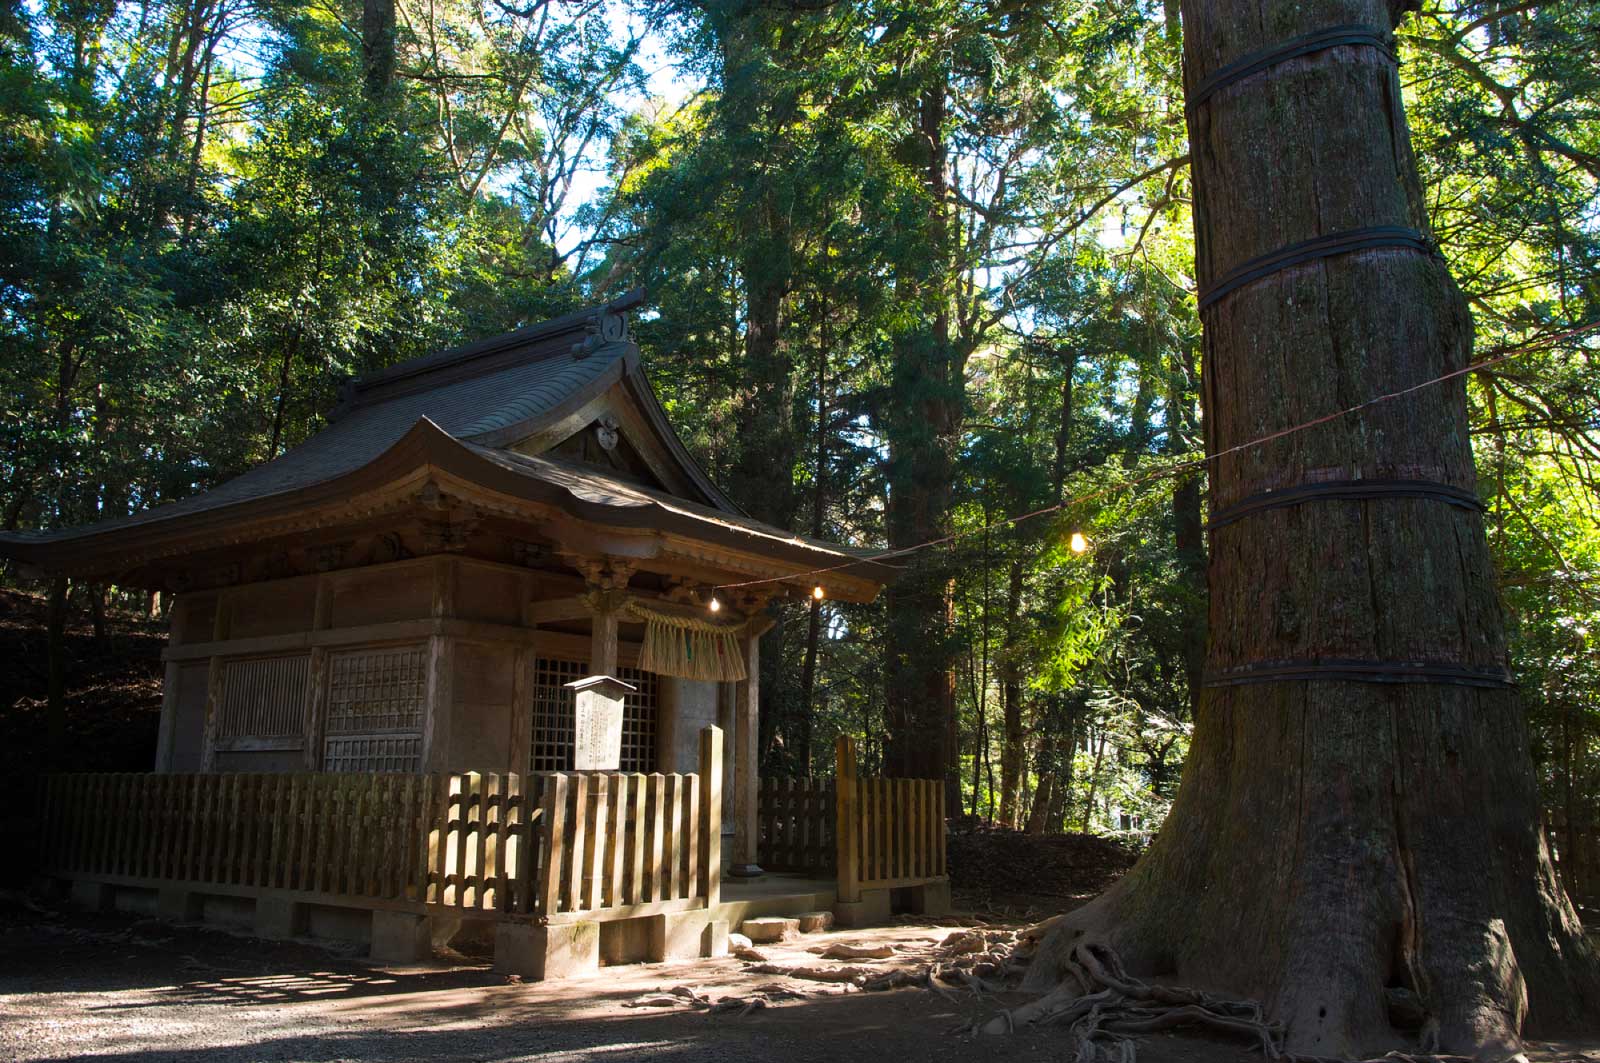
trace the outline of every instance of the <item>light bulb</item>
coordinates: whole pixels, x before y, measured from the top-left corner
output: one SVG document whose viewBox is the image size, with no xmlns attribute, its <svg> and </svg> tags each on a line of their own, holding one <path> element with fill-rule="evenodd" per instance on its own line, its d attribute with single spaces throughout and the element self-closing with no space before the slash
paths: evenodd
<svg viewBox="0 0 1600 1063">
<path fill-rule="evenodd" d="M 1071 551 L 1077 554 L 1085 553 L 1089 547 L 1088 539 L 1080 532 L 1073 532 L 1070 537 L 1069 544 Z"/>
<path fill-rule="evenodd" d="M 820 601 L 825 598 L 825 589 L 820 585 L 816 585 L 812 591 L 812 598 L 815 600 Z"/>
<path fill-rule="evenodd" d="M 721 603 L 716 597 L 712 597 L 708 603 L 708 610 L 714 613 L 719 611 L 721 607 Z"/>
</svg>

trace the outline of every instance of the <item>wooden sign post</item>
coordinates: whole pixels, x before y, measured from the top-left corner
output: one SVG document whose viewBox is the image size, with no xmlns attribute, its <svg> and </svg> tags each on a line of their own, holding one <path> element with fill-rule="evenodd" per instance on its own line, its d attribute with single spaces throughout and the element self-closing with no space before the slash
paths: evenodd
<svg viewBox="0 0 1600 1063">
<path fill-rule="evenodd" d="M 607 675 L 594 675 L 565 685 L 576 692 L 573 770 L 579 771 L 617 771 L 620 767 L 623 707 L 624 695 L 637 691 L 636 687 Z"/>
</svg>

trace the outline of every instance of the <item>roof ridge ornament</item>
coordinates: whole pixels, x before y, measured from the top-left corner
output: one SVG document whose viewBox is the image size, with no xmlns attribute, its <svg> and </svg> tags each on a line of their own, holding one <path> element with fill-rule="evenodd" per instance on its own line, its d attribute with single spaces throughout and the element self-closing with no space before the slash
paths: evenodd
<svg viewBox="0 0 1600 1063">
<path fill-rule="evenodd" d="M 643 304 L 645 297 L 645 289 L 641 287 L 634 289 L 591 314 L 583 323 L 583 327 L 588 334 L 569 349 L 573 360 L 583 359 L 604 345 L 632 341 L 627 313 Z"/>
</svg>

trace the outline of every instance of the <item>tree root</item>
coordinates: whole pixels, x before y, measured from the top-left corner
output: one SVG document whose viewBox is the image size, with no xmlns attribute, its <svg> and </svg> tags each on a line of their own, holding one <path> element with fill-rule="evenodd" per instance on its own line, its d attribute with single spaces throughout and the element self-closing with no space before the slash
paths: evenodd
<svg viewBox="0 0 1600 1063">
<path fill-rule="evenodd" d="M 1391 1052 L 1380 1058 L 1356 1061 L 1339 1058 L 1296 1054 L 1285 1051 L 1283 1025 L 1267 1020 L 1259 1002 L 1222 999 L 1189 987 L 1153 985 L 1128 975 L 1117 953 L 1104 943 L 1079 943 L 1064 966 L 1076 985 L 1065 984 L 1037 999 L 969 1028 L 968 1032 L 993 1035 L 1010 1033 L 1028 1024 L 1066 1025 L 1076 1045 L 1075 1063 L 1137 1063 L 1134 1036 L 1186 1026 L 1250 1038 L 1257 1043 L 1266 1059 L 1280 1063 L 1472 1063 L 1469 1057 L 1426 1053 Z M 1034 945 L 1049 931 L 1048 923 L 1018 934 L 1014 960 L 1026 961 Z"/>
<path fill-rule="evenodd" d="M 818 967 L 790 966 L 768 963 L 754 965 L 746 969 L 749 973 L 768 974 L 818 981 L 851 984 L 860 988 L 881 972 L 859 967 Z"/>
<path fill-rule="evenodd" d="M 862 946 L 847 942 L 836 942 L 825 947 L 819 946 L 807 950 L 823 959 L 846 960 L 874 960 L 891 958 L 897 953 L 893 945 Z"/>
<path fill-rule="evenodd" d="M 987 1034 L 1004 1034 L 1031 1023 L 1067 1024 L 1077 1046 L 1077 1063 L 1094 1063 L 1103 1057 L 1122 1063 L 1134 1063 L 1137 1054 L 1131 1036 L 1182 1026 L 1197 1026 L 1214 1031 L 1247 1036 L 1257 1041 L 1268 1060 L 1283 1060 L 1282 1027 L 1266 1020 L 1258 1003 L 1217 998 L 1196 989 L 1148 984 L 1127 974 L 1118 955 L 1106 945 L 1085 943 L 1075 947 L 1065 969 L 1077 985 L 1064 985 L 1037 1000 L 1003 1013 L 974 1030 Z M 1023 950 L 1042 936 L 1039 927 L 1020 935 Z"/>
</svg>

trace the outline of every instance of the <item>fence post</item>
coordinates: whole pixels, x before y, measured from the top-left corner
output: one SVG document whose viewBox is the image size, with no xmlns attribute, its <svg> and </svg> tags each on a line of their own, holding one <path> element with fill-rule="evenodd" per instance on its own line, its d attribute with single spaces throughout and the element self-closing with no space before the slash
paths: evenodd
<svg viewBox="0 0 1600 1063">
<path fill-rule="evenodd" d="M 851 903 L 860 901 L 858 837 L 858 802 L 856 754 L 853 739 L 847 735 L 839 735 L 836 741 L 836 777 L 835 782 L 837 897 L 840 902 Z"/>
<path fill-rule="evenodd" d="M 544 841 L 540 871 L 538 913 L 547 917 L 559 911 L 565 825 L 567 777 L 561 773 L 552 773 L 542 777 L 541 812 L 544 823 Z"/>
<path fill-rule="evenodd" d="M 721 861 L 721 828 L 723 765 L 723 731 L 715 726 L 707 726 L 700 731 L 699 759 L 702 793 L 700 812 L 699 892 L 708 908 L 714 908 L 720 901 Z"/>
</svg>

